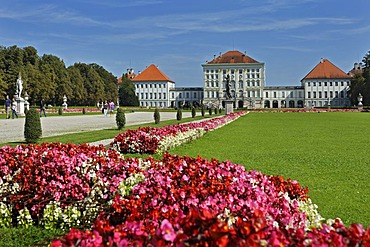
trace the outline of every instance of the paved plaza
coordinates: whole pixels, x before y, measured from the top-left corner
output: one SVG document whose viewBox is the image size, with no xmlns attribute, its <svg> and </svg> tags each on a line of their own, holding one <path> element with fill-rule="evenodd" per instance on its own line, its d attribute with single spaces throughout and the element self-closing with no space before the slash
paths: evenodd
<svg viewBox="0 0 370 247">
<path fill-rule="evenodd" d="M 41 117 L 42 133 L 42 137 L 47 137 L 71 133 L 75 133 L 94 130 L 117 128 L 115 119 L 115 115 L 106 117 L 103 115 L 78 115 L 74 116 L 63 116 Z M 24 130 L 25 118 L 21 118 L 17 119 L 0 119 L 0 143 L 24 141 Z M 129 126 L 146 123 L 154 123 L 153 112 L 134 112 L 132 113 L 126 113 L 126 126 Z M 176 112 L 161 112 L 161 121 L 173 119 L 176 119 Z M 191 116 L 191 112 L 183 112 L 183 117 L 186 118 Z"/>
</svg>

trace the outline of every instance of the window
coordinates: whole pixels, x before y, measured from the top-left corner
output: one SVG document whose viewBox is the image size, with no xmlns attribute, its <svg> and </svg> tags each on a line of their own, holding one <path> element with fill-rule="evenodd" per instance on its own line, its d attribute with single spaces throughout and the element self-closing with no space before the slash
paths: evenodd
<svg viewBox="0 0 370 247">
<path fill-rule="evenodd" d="M 316 86 L 316 82 L 313 82 L 313 86 Z"/>
<path fill-rule="evenodd" d="M 166 93 L 163 93 L 163 99 L 166 99 Z"/>
<path fill-rule="evenodd" d="M 243 81 L 239 81 L 239 88 L 243 88 Z"/>
<path fill-rule="evenodd" d="M 338 86 L 338 82 L 336 80 L 335 85 L 336 86 Z"/>
<path fill-rule="evenodd" d="M 327 82 L 324 82 L 324 86 L 327 86 Z"/>
<path fill-rule="evenodd" d="M 309 83 L 308 81 L 307 86 L 310 86 L 310 82 Z"/>
<path fill-rule="evenodd" d="M 157 84 L 154 84 L 154 88 L 156 88 Z"/>
<path fill-rule="evenodd" d="M 333 91 L 330 91 L 330 98 L 333 98 Z"/>
<path fill-rule="evenodd" d="M 175 98 L 175 95 L 173 91 L 172 94 L 172 98 Z"/>
<path fill-rule="evenodd" d="M 182 93 L 179 93 L 179 98 L 182 98 Z"/>
<path fill-rule="evenodd" d="M 265 92 L 265 97 L 268 98 L 269 96 L 268 92 Z"/>
<path fill-rule="evenodd" d="M 161 99 L 161 93 L 158 93 L 158 99 Z"/>
<path fill-rule="evenodd" d="M 321 86 L 321 82 L 318 82 L 318 86 Z"/>
<path fill-rule="evenodd" d="M 157 94 L 155 92 L 154 94 L 154 99 L 156 99 L 157 98 Z"/>
<path fill-rule="evenodd" d="M 186 98 L 189 98 L 189 92 L 186 92 Z"/>
<path fill-rule="evenodd" d="M 194 92 L 193 97 L 194 98 L 198 98 L 196 96 L 196 92 Z"/>
<path fill-rule="evenodd" d="M 311 98 L 311 92 L 308 92 L 307 97 L 307 98 Z"/>
<path fill-rule="evenodd" d="M 328 98 L 328 92 L 326 90 L 324 93 L 324 96 L 325 94 L 324 98 Z"/>
<path fill-rule="evenodd" d="M 322 98 L 322 92 L 320 91 L 317 93 L 319 94 L 319 98 Z"/>
<path fill-rule="evenodd" d="M 341 82 L 341 86 L 344 86 L 344 82 L 342 80 Z"/>
<path fill-rule="evenodd" d="M 283 90 L 282 95 L 283 99 L 285 96 L 285 92 Z"/>
<path fill-rule="evenodd" d="M 333 82 L 329 82 L 330 86 L 333 86 Z"/>
<path fill-rule="evenodd" d="M 152 99 L 152 93 L 150 93 L 150 99 Z"/>
<path fill-rule="evenodd" d="M 313 98 L 316 98 L 316 92 L 313 92 Z"/>
<path fill-rule="evenodd" d="M 145 93 L 145 99 L 148 99 L 148 93 Z"/>
<path fill-rule="evenodd" d="M 277 93 L 275 92 L 273 92 L 274 98 L 278 97 L 277 96 Z"/>
<path fill-rule="evenodd" d="M 141 99 L 144 99 L 144 93 L 141 93 Z"/>
</svg>

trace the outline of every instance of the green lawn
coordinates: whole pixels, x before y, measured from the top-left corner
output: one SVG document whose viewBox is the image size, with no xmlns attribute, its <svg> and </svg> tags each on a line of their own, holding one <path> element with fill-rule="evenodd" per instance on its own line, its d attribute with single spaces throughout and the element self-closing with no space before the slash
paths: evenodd
<svg viewBox="0 0 370 247">
<path fill-rule="evenodd" d="M 207 134 L 203 137 L 193 142 L 171 150 L 172 154 L 195 156 L 200 155 L 207 158 L 215 158 L 222 161 L 228 159 L 235 163 L 244 165 L 248 170 L 253 169 L 259 170 L 267 174 L 281 175 L 297 180 L 301 185 L 309 187 L 309 194 L 314 202 L 318 205 L 320 214 L 326 218 L 340 217 L 347 225 L 351 223 L 361 223 L 365 226 L 370 226 L 370 113 L 333 113 L 251 113 L 220 129 Z"/>
</svg>

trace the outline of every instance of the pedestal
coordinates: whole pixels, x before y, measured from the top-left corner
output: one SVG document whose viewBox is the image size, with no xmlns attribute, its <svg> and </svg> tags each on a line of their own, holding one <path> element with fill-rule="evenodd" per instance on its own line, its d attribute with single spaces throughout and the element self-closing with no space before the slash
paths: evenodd
<svg viewBox="0 0 370 247">
<path fill-rule="evenodd" d="M 21 98 L 16 97 L 17 107 L 17 114 L 20 116 L 24 116 L 25 114 L 24 109 L 25 111 L 25 101 L 24 99 L 20 97 Z"/>
<path fill-rule="evenodd" d="M 225 115 L 227 115 L 231 113 L 233 113 L 233 102 L 235 101 L 231 100 L 227 100 L 223 102 L 225 102 Z"/>
</svg>

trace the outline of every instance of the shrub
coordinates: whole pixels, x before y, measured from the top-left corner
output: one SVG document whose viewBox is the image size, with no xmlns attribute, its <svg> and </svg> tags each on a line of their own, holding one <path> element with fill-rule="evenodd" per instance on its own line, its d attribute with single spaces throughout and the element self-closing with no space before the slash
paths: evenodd
<svg viewBox="0 0 370 247">
<path fill-rule="evenodd" d="M 59 107 L 58 111 L 58 115 L 62 115 L 63 111 L 63 108 L 61 107 Z"/>
<path fill-rule="evenodd" d="M 196 110 L 194 106 L 192 109 L 191 115 L 192 113 L 192 118 L 195 118 L 196 114 Z"/>
<path fill-rule="evenodd" d="M 212 113 L 212 108 L 209 108 L 209 114 L 211 117 Z"/>
<path fill-rule="evenodd" d="M 179 122 L 182 118 L 182 110 L 179 108 L 178 108 L 176 116 L 176 117 Z"/>
<path fill-rule="evenodd" d="M 119 108 L 117 110 L 116 119 L 116 123 L 119 130 L 121 130 L 125 125 L 126 121 L 125 117 L 125 113 L 124 113 L 123 109 Z"/>
<path fill-rule="evenodd" d="M 220 115 L 222 112 L 222 108 L 219 108 L 218 111 Z"/>
<path fill-rule="evenodd" d="M 160 122 L 160 113 L 157 107 L 154 112 L 154 116 L 155 124 L 159 124 Z"/>
<path fill-rule="evenodd" d="M 82 110 L 82 114 L 86 114 L 86 109 L 84 107 Z"/>
<path fill-rule="evenodd" d="M 205 114 L 205 110 L 204 105 L 202 105 L 201 110 L 201 114 L 204 118 Z"/>
<path fill-rule="evenodd" d="M 42 135 L 42 131 L 39 113 L 36 109 L 31 108 L 27 111 L 26 115 L 24 132 L 24 136 L 27 143 L 36 143 L 41 136 Z"/>
</svg>

